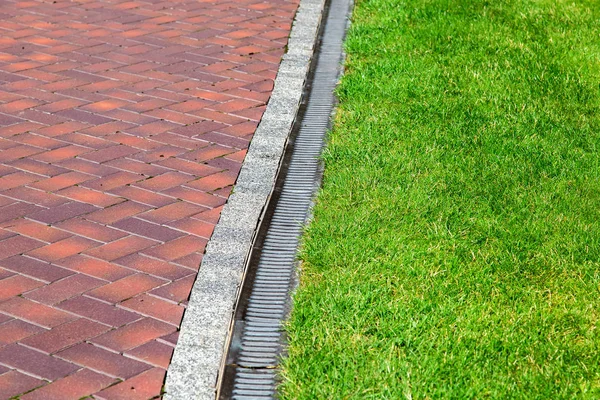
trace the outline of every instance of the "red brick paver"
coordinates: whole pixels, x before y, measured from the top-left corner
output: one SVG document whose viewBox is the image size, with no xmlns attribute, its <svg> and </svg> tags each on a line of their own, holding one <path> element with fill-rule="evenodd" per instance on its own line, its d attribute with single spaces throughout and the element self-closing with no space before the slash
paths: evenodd
<svg viewBox="0 0 600 400">
<path fill-rule="evenodd" d="M 158 397 L 178 335 L 179 324 L 206 245 L 241 166 L 248 144 L 265 108 L 299 0 L 5 0 L 0 11 L 0 400 L 20 395 L 22 399 L 77 399 L 91 395 L 98 399 L 146 399 Z"/>
</svg>

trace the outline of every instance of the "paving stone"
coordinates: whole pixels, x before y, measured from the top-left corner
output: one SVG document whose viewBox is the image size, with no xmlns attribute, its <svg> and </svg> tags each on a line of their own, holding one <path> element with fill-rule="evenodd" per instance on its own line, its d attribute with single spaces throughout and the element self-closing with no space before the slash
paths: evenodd
<svg viewBox="0 0 600 400">
<path fill-rule="evenodd" d="M 153 318 L 144 318 L 137 321 L 106 333 L 90 340 L 91 342 L 116 351 L 121 352 L 141 345 L 149 341 L 173 332 L 177 329 L 176 327 L 157 320 Z"/>
<path fill-rule="evenodd" d="M 157 393 L 160 393 L 166 370 L 161 368 L 155 368 L 134 377 L 98 393 L 99 397 L 109 400 L 144 400 L 150 398 Z"/>
<path fill-rule="evenodd" d="M 47 353 L 53 353 L 57 351 L 79 342 L 101 334 L 110 329 L 108 326 L 82 318 L 58 326 L 45 332 L 32 336 L 20 341 L 21 343 Z"/>
<path fill-rule="evenodd" d="M 67 376 L 80 368 L 74 364 L 42 353 L 17 344 L 10 344 L 0 349 L 0 362 L 11 367 L 24 371 L 47 380 L 55 380 Z"/>
<path fill-rule="evenodd" d="M 58 281 L 54 282 L 41 288 L 27 292 L 23 297 L 45 304 L 53 305 L 67 299 L 91 290 L 97 287 L 104 285 L 107 282 L 82 274 L 75 274 Z"/>
<path fill-rule="evenodd" d="M 151 364 L 165 369 L 168 367 L 173 351 L 173 346 L 158 341 L 158 340 L 154 340 L 127 351 L 126 354 L 131 357 Z"/>
<path fill-rule="evenodd" d="M 2 393 L 3 398 L 10 398 L 40 386 L 44 385 L 45 381 L 21 373 L 14 370 L 8 372 L 0 375 L 0 393 Z"/>
<path fill-rule="evenodd" d="M 184 309 L 182 305 L 175 304 L 156 297 L 145 294 L 140 295 L 120 303 L 120 307 L 135 311 L 142 314 L 150 316 L 161 321 L 169 323 L 177 327 L 179 324 L 183 315 Z"/>
<path fill-rule="evenodd" d="M 142 315 L 118 308 L 114 305 L 107 304 L 92 298 L 81 296 L 77 296 L 56 305 L 57 308 L 62 309 L 69 312 L 116 328 L 144 317 Z"/>
<path fill-rule="evenodd" d="M 50 283 L 73 274 L 74 272 L 51 264 L 20 255 L 17 255 L 4 260 L 0 261 L 0 265 L 10 270 L 35 279 Z"/>
<path fill-rule="evenodd" d="M 72 363 L 83 366 L 110 376 L 125 379 L 136 375 L 152 367 L 150 365 L 128 358 L 116 353 L 100 348 L 88 343 L 82 343 L 57 353 L 57 356 Z"/>
<path fill-rule="evenodd" d="M 131 254 L 131 255 L 118 259 L 114 260 L 114 264 L 120 264 L 132 270 L 131 273 L 136 271 L 145 273 L 172 281 L 194 274 L 194 271 L 159 259 L 153 258 L 139 254 Z"/>
<path fill-rule="evenodd" d="M 23 220 L 18 220 L 11 224 L 7 228 L 22 235 L 47 242 L 56 242 L 71 236 L 71 235 L 63 231 L 38 222 Z"/>
<path fill-rule="evenodd" d="M 12 297 L 20 295 L 25 292 L 28 292 L 40 286 L 44 286 L 44 282 L 29 278 L 25 276 L 19 275 L 14 275 L 4 279 L 0 280 L 0 302 L 11 298 Z"/>
<path fill-rule="evenodd" d="M 37 333 L 44 331 L 44 328 L 28 323 L 19 319 L 14 319 L 0 324 L 0 347 L 9 344 L 14 343 Z"/>
<path fill-rule="evenodd" d="M 0 304 L 0 311 L 11 316 L 18 318 L 49 328 L 56 326 L 74 319 L 77 318 L 73 315 L 46 305 L 40 304 L 30 300 L 20 297 L 14 297 Z"/>
<path fill-rule="evenodd" d="M 107 302 L 114 303 L 120 302 L 134 296 L 148 291 L 163 285 L 169 281 L 144 274 L 134 274 L 112 283 L 108 284 L 89 292 L 88 295 L 90 296 Z"/>
<path fill-rule="evenodd" d="M 81 369 L 73 374 L 61 379 L 55 381 L 32 392 L 20 397 L 21 400 L 77 400 L 85 397 L 90 393 L 94 393 L 108 387 L 117 381 L 116 379 L 87 369 Z"/>
</svg>

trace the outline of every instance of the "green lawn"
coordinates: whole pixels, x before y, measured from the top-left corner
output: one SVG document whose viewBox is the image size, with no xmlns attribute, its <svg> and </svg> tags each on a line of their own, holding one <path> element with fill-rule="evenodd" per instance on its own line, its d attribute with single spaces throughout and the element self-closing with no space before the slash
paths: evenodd
<svg viewBox="0 0 600 400">
<path fill-rule="evenodd" d="M 347 71 L 338 92 L 341 102 L 325 156 L 325 177 L 312 222 L 304 237 L 301 283 L 288 327 L 290 356 L 284 360 L 282 392 L 284 399 L 547 399 L 600 398 L 600 180 L 600 2 L 576 0 L 358 0 L 347 42 Z"/>
</svg>

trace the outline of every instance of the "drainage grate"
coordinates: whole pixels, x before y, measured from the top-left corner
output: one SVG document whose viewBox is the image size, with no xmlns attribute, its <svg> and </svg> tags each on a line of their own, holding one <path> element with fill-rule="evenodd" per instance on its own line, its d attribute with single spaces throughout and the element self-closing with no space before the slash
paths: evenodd
<svg viewBox="0 0 600 400">
<path fill-rule="evenodd" d="M 326 9 L 318 46 L 306 87 L 302 105 L 292 133 L 275 189 L 255 243 L 243 289 L 237 307 L 231 343 L 228 354 L 219 398 L 242 400 L 275 398 L 277 381 L 276 368 L 284 347 L 284 335 L 281 326 L 290 309 L 290 296 L 295 283 L 296 256 L 302 229 L 308 218 L 313 197 L 319 186 L 321 171 L 319 159 L 335 102 L 334 92 L 341 70 L 343 40 L 347 25 L 351 0 L 331 0 Z"/>
</svg>

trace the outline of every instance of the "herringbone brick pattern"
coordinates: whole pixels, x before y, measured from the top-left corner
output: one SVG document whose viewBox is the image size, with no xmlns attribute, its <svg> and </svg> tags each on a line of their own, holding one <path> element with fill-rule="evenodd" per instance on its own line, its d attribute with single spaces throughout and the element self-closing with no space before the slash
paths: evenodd
<svg viewBox="0 0 600 400">
<path fill-rule="evenodd" d="M 0 9 L 0 399 L 21 395 L 20 399 L 78 399 L 92 394 L 97 399 L 146 399 L 158 397 L 178 334 L 178 327 L 206 244 L 239 171 L 246 150 L 270 94 L 298 0 L 4 0 Z"/>
</svg>

